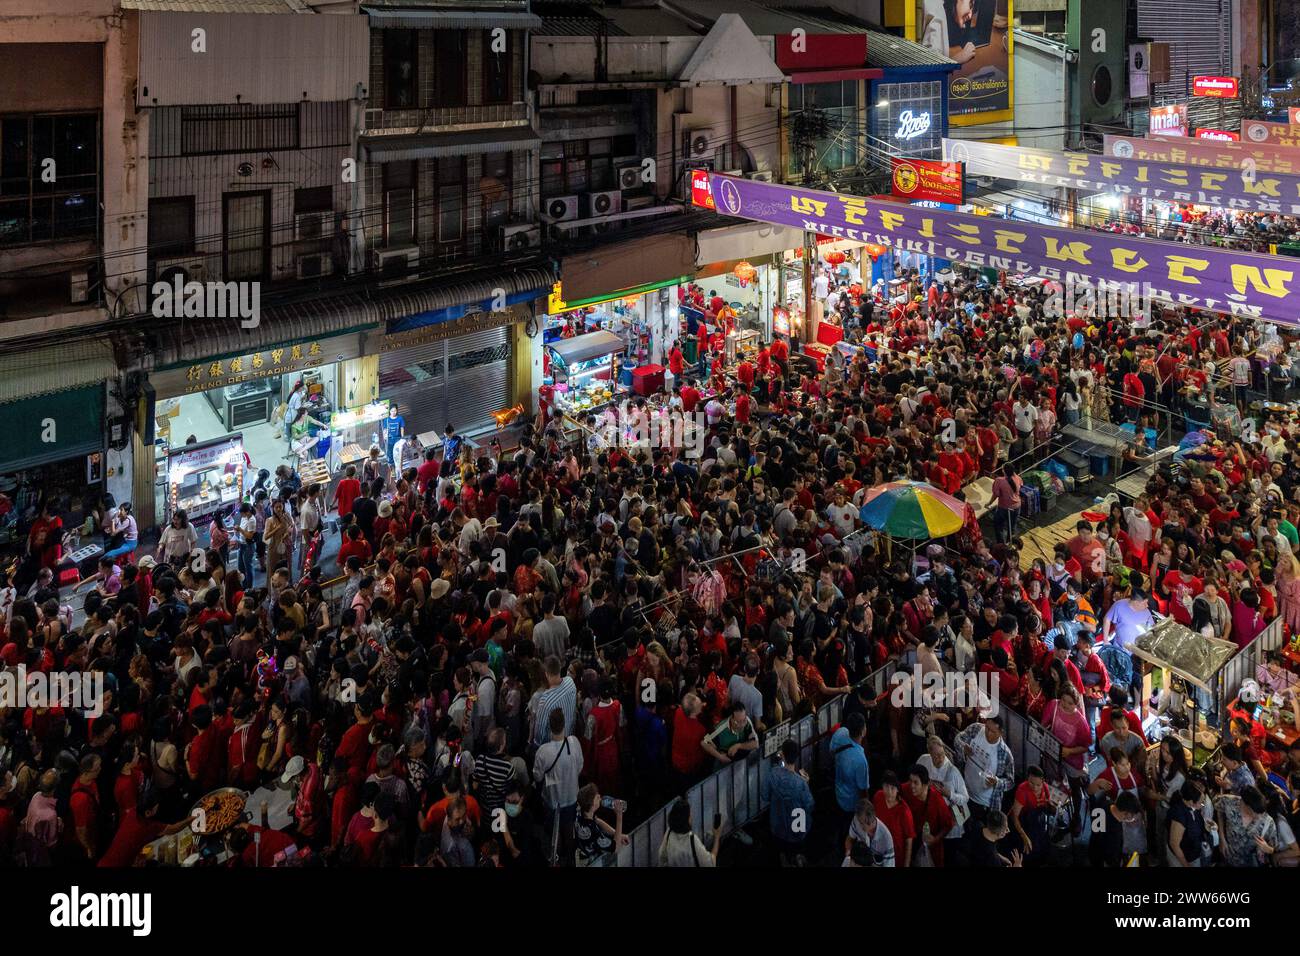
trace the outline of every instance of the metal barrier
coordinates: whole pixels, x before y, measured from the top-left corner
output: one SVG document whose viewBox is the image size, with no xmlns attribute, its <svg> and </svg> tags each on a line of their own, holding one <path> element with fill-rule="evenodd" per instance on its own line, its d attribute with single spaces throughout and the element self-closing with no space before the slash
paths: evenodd
<svg viewBox="0 0 1300 956">
<path fill-rule="evenodd" d="M 800 744 L 800 766 L 806 769 L 819 769 L 826 749 L 823 745 L 830 731 L 840 723 L 844 697 L 839 695 L 813 713 L 796 720 L 784 721 L 763 734 L 760 748 L 743 761 L 724 766 L 693 786 L 683 795 L 691 810 L 692 825 L 696 833 L 711 834 L 714 814 L 722 813 L 724 836 L 755 821 L 765 809 L 762 799 L 762 787 L 771 769 L 771 758 L 786 739 L 794 739 Z M 617 865 L 623 867 L 658 866 L 658 852 L 666 830 L 670 803 L 654 813 L 628 834 L 629 843 L 618 850 Z M 884 693 L 897 666 L 892 660 L 854 686 L 870 685 L 875 696 Z"/>
<path fill-rule="evenodd" d="M 1268 652 L 1280 649 L 1285 642 L 1284 620 L 1280 616 L 1275 619 L 1250 643 L 1230 659 L 1219 672 L 1217 687 L 1219 707 L 1218 714 L 1226 713 L 1226 705 L 1235 699 L 1244 680 L 1254 678 L 1257 666 L 1263 663 Z"/>
</svg>

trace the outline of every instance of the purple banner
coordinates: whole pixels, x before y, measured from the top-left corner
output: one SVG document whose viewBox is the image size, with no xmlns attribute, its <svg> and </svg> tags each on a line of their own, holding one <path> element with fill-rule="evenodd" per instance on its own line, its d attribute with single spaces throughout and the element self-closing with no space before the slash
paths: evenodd
<svg viewBox="0 0 1300 956">
<path fill-rule="evenodd" d="M 719 214 L 778 224 L 833 237 L 883 245 L 968 264 L 1067 282 L 1111 283 L 1151 299 L 1294 325 L 1300 324 L 1294 297 L 1300 291 L 1298 259 L 1039 225 L 912 206 L 711 173 L 710 184 Z"/>
<path fill-rule="evenodd" d="M 1112 191 L 1125 196 L 1195 204 L 1233 210 L 1300 216 L 1300 176 L 1259 171 L 1253 164 L 1238 171 L 1086 153 L 1059 152 L 962 140 L 944 139 L 943 148 L 945 160 L 966 163 L 968 173 L 1048 186 L 1073 188 L 1093 192 Z"/>
</svg>

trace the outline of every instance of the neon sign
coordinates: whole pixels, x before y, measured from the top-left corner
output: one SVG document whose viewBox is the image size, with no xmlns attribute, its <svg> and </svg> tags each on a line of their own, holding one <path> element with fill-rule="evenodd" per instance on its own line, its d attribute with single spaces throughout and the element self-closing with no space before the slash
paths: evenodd
<svg viewBox="0 0 1300 956">
<path fill-rule="evenodd" d="M 899 116 L 899 126 L 894 137 L 901 140 L 910 140 L 922 135 L 930 130 L 931 124 L 931 114 L 927 112 L 916 115 L 910 109 L 902 112 Z"/>
</svg>

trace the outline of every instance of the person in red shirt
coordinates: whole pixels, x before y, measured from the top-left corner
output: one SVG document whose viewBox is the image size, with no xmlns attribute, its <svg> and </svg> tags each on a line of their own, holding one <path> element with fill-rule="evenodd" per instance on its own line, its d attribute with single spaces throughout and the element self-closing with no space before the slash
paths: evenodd
<svg viewBox="0 0 1300 956">
<path fill-rule="evenodd" d="M 92 863 L 96 861 L 101 849 L 98 844 L 99 790 L 97 780 L 102 768 L 102 760 L 97 754 L 91 753 L 82 758 L 79 765 L 79 775 L 73 785 L 69 799 L 69 808 L 72 820 L 70 843 L 82 853 L 86 862 Z"/>
<path fill-rule="evenodd" d="M 124 814 L 120 821 L 112 841 L 97 864 L 101 868 L 126 868 L 132 866 L 145 846 L 163 836 L 179 832 L 191 824 L 189 816 L 169 826 L 157 820 L 158 801 L 155 794 L 146 794 L 139 806 Z"/>
<path fill-rule="evenodd" d="M 345 471 L 344 478 L 339 481 L 335 494 L 334 501 L 338 516 L 342 518 L 351 514 L 353 502 L 361 495 L 360 481 L 356 478 L 356 465 L 348 465 Z"/>
<path fill-rule="evenodd" d="M 758 351 L 756 363 L 758 371 L 761 375 L 765 376 L 770 372 L 771 366 L 771 359 L 769 347 L 765 346 Z"/>
<path fill-rule="evenodd" d="M 944 845 L 947 834 L 954 828 L 956 821 L 946 800 L 941 793 L 930 785 L 929 773 L 925 767 L 918 765 L 908 771 L 908 783 L 901 793 L 911 815 L 914 827 L 918 828 L 917 854 L 924 845 L 935 867 L 942 867 L 944 863 Z M 927 824 L 929 828 L 928 837 L 924 831 Z"/>
<path fill-rule="evenodd" d="M 689 414 L 694 412 L 700 401 L 701 396 L 699 390 L 693 386 L 688 384 L 680 387 L 679 394 L 681 399 L 683 412 Z"/>
<path fill-rule="evenodd" d="M 755 366 L 746 359 L 737 365 L 736 376 L 737 380 L 746 392 L 750 391 L 753 387 L 755 376 Z"/>
<path fill-rule="evenodd" d="M 753 404 L 752 400 L 747 392 L 742 392 L 737 395 L 735 402 L 735 410 L 734 417 L 736 422 L 743 425 L 748 423 L 751 417 Z"/>
<path fill-rule="evenodd" d="M 892 771 L 887 771 L 882 778 L 882 787 L 872 798 L 877 817 L 889 830 L 894 842 L 896 866 L 901 867 L 911 866 L 916 830 L 911 810 L 908 805 L 902 798 L 897 775 Z"/>
<path fill-rule="evenodd" d="M 359 785 L 365 778 L 372 747 L 369 737 L 375 706 L 366 694 L 354 706 L 356 721 L 343 735 L 335 754 L 336 758 L 345 760 L 348 767 L 348 780 Z"/>
<path fill-rule="evenodd" d="M 674 710 L 671 752 L 671 764 L 677 781 L 687 786 L 695 782 L 706 768 L 708 756 L 701 745 L 708 733 L 708 727 L 699 719 L 704 707 L 703 701 L 692 691 L 684 695 L 681 705 Z"/>
<path fill-rule="evenodd" d="M 668 361 L 669 369 L 675 380 L 680 380 L 684 372 L 684 356 L 678 344 L 675 341 L 669 353 Z"/>
<path fill-rule="evenodd" d="M 460 772 L 448 773 L 443 783 L 443 798 L 431 804 L 421 823 L 421 828 L 424 832 L 433 834 L 435 838 L 440 837 L 445 819 L 450 805 L 456 797 L 463 797 L 466 805 L 466 817 L 475 828 L 480 827 L 482 818 L 480 804 L 473 795 L 462 793 L 462 784 Z"/>
<path fill-rule="evenodd" d="M 214 725 L 211 708 L 204 703 L 191 714 L 191 723 L 200 731 L 187 747 L 185 757 L 186 768 L 191 780 L 196 781 L 201 792 L 205 793 L 218 787 L 223 778 L 225 754 L 219 744 L 217 729 Z"/>
<path fill-rule="evenodd" d="M 139 749 L 134 741 L 127 740 L 122 746 L 120 757 L 123 766 L 113 782 L 113 798 L 119 820 L 124 820 L 127 814 L 135 812 L 143 784 L 144 772 L 141 766 L 142 760 Z"/>
<path fill-rule="evenodd" d="M 372 554 L 370 546 L 362 534 L 358 526 L 353 525 L 347 529 L 344 540 L 339 548 L 337 559 L 340 569 L 344 568 L 349 557 L 356 556 L 361 562 L 363 566 L 369 563 Z"/>
<path fill-rule="evenodd" d="M 425 450 L 424 460 L 417 469 L 417 490 L 421 497 L 426 495 L 429 483 L 436 480 L 440 470 L 439 451 L 433 447 Z"/>
<path fill-rule="evenodd" d="M 295 842 L 289 835 L 266 826 L 249 825 L 234 829 L 227 838 L 227 844 L 233 855 L 229 866 L 255 868 L 273 868 L 276 855 L 294 846 Z"/>
</svg>

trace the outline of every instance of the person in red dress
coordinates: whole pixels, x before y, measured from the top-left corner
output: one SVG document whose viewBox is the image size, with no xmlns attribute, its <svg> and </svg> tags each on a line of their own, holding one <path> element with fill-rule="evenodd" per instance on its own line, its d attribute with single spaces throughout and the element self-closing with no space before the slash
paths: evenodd
<svg viewBox="0 0 1300 956">
<path fill-rule="evenodd" d="M 614 699 L 614 685 L 612 679 L 606 678 L 600 684 L 600 698 L 593 708 L 588 720 L 588 743 L 590 750 L 589 766 L 592 779 L 602 793 L 613 794 L 622 792 L 620 756 L 624 727 L 624 721 L 621 703 Z"/>
</svg>

